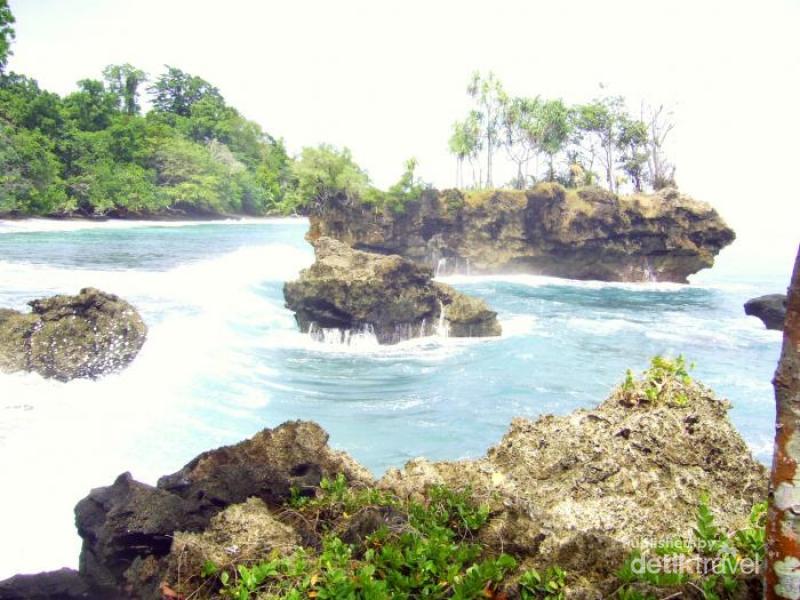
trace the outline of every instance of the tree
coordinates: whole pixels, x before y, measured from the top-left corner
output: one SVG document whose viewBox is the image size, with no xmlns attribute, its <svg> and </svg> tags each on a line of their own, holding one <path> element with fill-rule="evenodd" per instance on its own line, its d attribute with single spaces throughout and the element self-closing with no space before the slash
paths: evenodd
<svg viewBox="0 0 800 600">
<path fill-rule="evenodd" d="M 502 115 L 508 99 L 502 85 L 492 71 L 484 78 L 477 70 L 472 76 L 467 88 L 467 93 L 477 102 L 477 109 L 476 114 L 479 119 L 481 135 L 486 142 L 487 166 L 486 186 L 490 188 L 493 184 L 492 178 L 493 156 L 498 144 L 498 139 L 502 122 Z"/>
<path fill-rule="evenodd" d="M 674 177 L 675 169 L 667 160 L 664 154 L 664 144 L 668 135 L 674 127 L 671 113 L 665 111 L 665 107 L 661 105 L 657 108 L 642 104 L 642 121 L 647 124 L 649 131 L 649 175 L 652 186 L 656 190 L 676 185 Z"/>
<path fill-rule="evenodd" d="M 555 158 L 564 148 L 570 137 L 572 125 L 570 115 L 571 111 L 561 99 L 545 101 L 540 108 L 537 128 L 539 132 L 541 149 L 548 157 L 548 179 L 552 182 L 555 178 L 555 169 L 554 162 Z"/>
<path fill-rule="evenodd" d="M 503 116 L 503 124 L 505 136 L 505 147 L 510 158 L 517 166 L 517 175 L 514 183 L 516 188 L 521 189 L 525 187 L 527 179 L 527 163 L 542 150 L 542 141 L 541 116 L 543 104 L 538 96 L 534 98 L 515 97 L 507 103 Z"/>
<path fill-rule="evenodd" d="M 167 71 L 159 77 L 149 90 L 153 95 L 153 105 L 155 110 L 180 116 L 186 117 L 190 116 L 193 105 L 206 97 L 211 97 L 225 103 L 217 88 L 213 86 L 202 78 L 195 76 L 173 67 L 167 66 Z"/>
<path fill-rule="evenodd" d="M 767 553 L 767 567 L 765 577 L 765 599 L 770 600 L 781 598 L 797 598 L 800 585 L 800 544 L 797 533 L 800 529 L 800 457 L 800 445 L 797 440 L 800 435 L 800 250 L 796 259 L 788 296 L 781 358 L 773 381 L 776 401 L 776 426 L 774 452 L 770 481 L 770 492 L 766 531 Z"/>
<path fill-rule="evenodd" d="M 12 26 L 16 22 L 8 4 L 8 0 L 0 0 L 0 76 L 4 71 L 9 57 L 12 53 L 10 49 L 11 44 L 15 37 L 15 31 Z"/>
<path fill-rule="evenodd" d="M 616 180 L 614 175 L 615 163 L 615 151 L 618 134 L 618 128 L 623 106 L 623 99 L 619 96 L 598 98 L 587 104 L 577 107 L 577 125 L 584 134 L 589 138 L 588 143 L 594 145 L 605 171 L 605 177 L 609 190 L 616 191 Z"/>
<path fill-rule="evenodd" d="M 52 140 L 38 131 L 21 128 L 15 129 L 0 122 L 0 213 L 42 214 L 53 214 L 67 212 L 73 208 L 68 199 L 59 173 L 60 165 L 54 153 Z"/>
<path fill-rule="evenodd" d="M 423 181 L 416 177 L 415 172 L 419 162 L 413 157 L 406 161 L 405 165 L 405 169 L 399 180 L 395 184 L 390 187 L 385 195 L 385 203 L 391 208 L 397 211 L 402 210 L 406 202 L 420 198 L 422 192 L 427 186 Z"/>
<path fill-rule="evenodd" d="M 473 185 L 475 185 L 475 174 L 473 161 L 478 157 L 481 147 L 479 115 L 473 110 L 465 120 L 455 122 L 452 127 L 452 134 L 448 143 L 450 152 L 456 156 L 457 162 L 456 187 L 464 187 L 463 166 L 464 160 L 468 159 L 473 168 Z"/>
<path fill-rule="evenodd" d="M 52 139 L 56 139 L 61 136 L 64 124 L 62 101 L 56 94 L 41 90 L 35 80 L 21 75 L 12 73 L 0 76 L 0 117 L 20 128 L 35 129 Z"/>
<path fill-rule="evenodd" d="M 622 169 L 630 179 L 636 192 L 642 192 L 645 175 L 645 169 L 649 155 L 648 145 L 649 141 L 647 124 L 639 120 L 634 120 L 625 115 L 620 120 L 616 146 L 620 153 L 619 162 Z"/>
<path fill-rule="evenodd" d="M 307 147 L 302 150 L 300 158 L 292 166 L 292 173 L 296 181 L 296 195 L 294 206 L 306 206 L 313 203 L 322 203 L 340 194 L 352 199 L 362 196 L 369 191 L 369 179 L 366 173 L 353 161 L 351 153 L 347 148 L 340 150 L 331 145 L 323 144 L 316 148 Z"/>
<path fill-rule="evenodd" d="M 135 115 L 140 113 L 141 108 L 139 102 L 139 87 L 148 80 L 145 72 L 126 63 L 122 65 L 109 65 L 104 69 L 103 74 L 106 83 L 108 87 L 109 92 L 117 98 L 119 110 L 129 115 Z"/>
<path fill-rule="evenodd" d="M 97 80 L 85 79 L 78 82 L 79 90 L 66 97 L 64 103 L 67 113 L 77 124 L 79 128 L 85 131 L 98 131 L 106 128 L 110 125 L 112 118 L 116 111 L 116 98 L 105 89 L 103 82 Z"/>
</svg>

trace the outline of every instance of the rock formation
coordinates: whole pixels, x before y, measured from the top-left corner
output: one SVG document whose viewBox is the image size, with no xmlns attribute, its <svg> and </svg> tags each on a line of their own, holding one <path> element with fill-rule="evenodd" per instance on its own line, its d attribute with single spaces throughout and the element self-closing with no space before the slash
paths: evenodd
<svg viewBox="0 0 800 600">
<path fill-rule="evenodd" d="M 314 241 L 316 260 L 311 267 L 301 272 L 299 279 L 285 284 L 284 291 L 287 307 L 295 312 L 298 324 L 303 332 L 330 329 L 344 331 L 360 331 L 366 329 L 374 333 L 380 343 L 389 344 L 414 337 L 430 335 L 441 327 L 447 327 L 451 336 L 464 337 L 498 336 L 502 331 L 495 314 L 482 300 L 469 297 L 443 284 L 433 282 L 431 269 L 396 255 L 384 255 L 355 250 L 337 240 L 323 237 Z"/>
<path fill-rule="evenodd" d="M 75 507 L 76 524 L 83 543 L 80 560 L 80 573 L 91 587 L 109 594 L 125 591 L 126 597 L 159 597 L 156 593 L 176 531 L 198 532 L 207 529 L 215 516 L 229 506 L 244 502 L 253 496 L 274 509 L 289 500 L 293 488 L 301 494 L 313 494 L 323 477 L 333 477 L 342 472 L 350 483 L 368 484 L 372 482 L 370 473 L 344 453 L 334 451 L 327 446 L 328 436 L 315 422 L 287 422 L 276 429 L 265 429 L 251 438 L 233 446 L 224 447 L 201 454 L 176 473 L 160 478 L 157 488 L 134 481 L 128 473 L 120 475 L 111 486 L 95 489 Z"/>
<path fill-rule="evenodd" d="M 325 432 L 313 422 L 290 422 L 233 446 L 201 454 L 178 472 L 160 479 L 157 487 L 142 485 L 123 473 L 112 486 L 94 490 L 76 506 L 76 522 L 83 541 L 79 573 L 59 572 L 1 582 L 0 590 L 75 589 L 73 596 L 55 594 L 41 598 L 80 597 L 88 588 L 91 597 L 176 598 L 203 592 L 199 597 L 216 597 L 201 573 L 209 559 L 218 568 L 230 570 L 305 547 L 310 554 L 319 550 L 320 532 L 337 531 L 343 541 L 357 548 L 365 536 L 383 526 L 405 532 L 408 520 L 402 509 L 408 499 L 421 498 L 436 484 L 470 491 L 474 498 L 489 504 L 488 519 L 476 538 L 488 555 L 511 553 L 524 568 L 558 565 L 568 571 L 568 592 L 575 597 L 592 598 L 609 597 L 620 585 L 616 574 L 633 548 L 687 534 L 695 524 L 695 511 L 705 493 L 717 508 L 717 526 L 732 532 L 746 525 L 751 506 L 767 497 L 766 473 L 727 418 L 728 406 L 706 388 L 678 372 L 658 380 L 659 394 L 645 393 L 654 376 L 620 386 L 599 408 L 532 420 L 516 419 L 500 443 L 480 459 L 437 463 L 415 458 L 401 469 L 390 470 L 378 483 L 349 456 L 329 449 Z M 395 504 L 316 514 L 330 523 L 313 523 L 286 503 L 300 495 L 316 496 L 323 477 L 331 480 L 341 472 L 343 484 L 357 490 L 379 489 L 397 499 Z M 514 598 L 514 578 L 505 583 L 509 598 Z"/>
<path fill-rule="evenodd" d="M 734 233 L 708 204 L 696 201 L 670 188 L 651 195 L 618 196 L 597 187 L 568 190 L 557 184 L 543 183 L 527 191 L 500 190 L 483 192 L 425 191 L 420 199 L 406 203 L 401 213 L 386 208 L 378 212 L 371 206 L 340 196 L 313 209 L 309 240 L 328 235 L 356 248 L 387 254 L 397 254 L 434 267 L 441 273 L 528 273 L 571 278 L 616 281 L 661 281 L 686 282 L 689 275 L 713 265 L 715 255 L 734 240 Z"/>
<path fill-rule="evenodd" d="M 754 316 L 758 318 L 763 322 L 767 329 L 779 330 L 783 329 L 786 312 L 786 302 L 787 298 L 785 294 L 770 294 L 748 300 L 744 305 L 745 314 L 749 316 Z"/>
<path fill-rule="evenodd" d="M 116 296 L 91 288 L 85 288 L 76 296 L 61 295 L 30 301 L 32 312 L 26 313 L 0 308 L 0 370 L 10 372 L 23 370 L 36 372 L 45 377 L 66 381 L 76 378 L 94 378 L 125 367 L 135 358 L 145 341 L 147 328 L 135 308 Z"/>
</svg>

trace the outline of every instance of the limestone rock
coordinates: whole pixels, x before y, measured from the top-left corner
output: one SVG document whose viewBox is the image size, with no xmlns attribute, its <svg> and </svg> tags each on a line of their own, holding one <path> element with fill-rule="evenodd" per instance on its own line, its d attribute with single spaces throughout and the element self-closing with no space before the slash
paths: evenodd
<svg viewBox="0 0 800 600">
<path fill-rule="evenodd" d="M 465 192 L 454 190 L 424 192 L 419 200 L 408 202 L 401 213 L 387 208 L 376 215 L 374 207 L 340 195 L 312 210 L 309 240 L 330 236 L 359 249 L 402 256 L 436 268 L 441 275 L 455 271 L 463 273 L 528 273 L 580 279 L 616 281 L 663 281 L 686 282 L 689 275 L 713 265 L 715 255 L 734 240 L 735 234 L 710 206 L 669 188 L 650 195 L 617 196 L 596 186 L 572 191 L 551 183 L 541 183 L 529 191 L 504 190 Z"/>
<path fill-rule="evenodd" d="M 539 566 L 561 564 L 570 547 L 583 546 L 580 536 L 599 536 L 615 557 L 641 543 L 661 541 L 679 535 L 686 535 L 694 524 L 696 508 L 703 493 L 709 493 L 712 502 L 725 509 L 717 514 L 719 524 L 731 531 L 745 525 L 751 506 L 767 497 L 766 469 L 756 461 L 727 416 L 728 405 L 699 384 L 692 383 L 691 399 L 684 407 L 664 404 L 627 406 L 616 392 L 595 410 L 579 410 L 565 416 L 543 416 L 535 421 L 517 417 L 500 443 L 480 459 L 434 463 L 419 458 L 400 469 L 389 470 L 377 485 L 404 498 L 419 498 L 427 485 L 470 486 L 476 497 L 490 500 L 493 517 L 481 533 L 481 540 L 497 549 L 523 550 Z M 582 566 L 588 571 L 595 569 L 609 575 L 604 565 Z M 581 556 L 571 560 L 587 562 L 591 557 Z"/>
<path fill-rule="evenodd" d="M 0 310 L 0 370 L 9 371 L 27 370 L 37 372 L 43 376 L 66 381 L 77 378 L 94 378 L 125 367 L 135 358 L 145 341 L 147 328 L 135 308 L 116 296 L 91 288 L 85 288 L 76 296 L 62 295 L 31 301 L 32 313 L 22 313 L 6 309 Z"/>
<path fill-rule="evenodd" d="M 161 598 L 159 588 L 168 565 L 175 532 L 201 532 L 211 527 L 209 536 L 190 538 L 195 541 L 219 539 L 223 528 L 231 538 L 245 534 L 241 530 L 246 522 L 258 521 L 265 527 L 271 523 L 264 514 L 267 506 L 274 508 L 288 502 L 293 487 L 303 494 L 313 495 L 322 478 L 343 474 L 349 482 L 367 485 L 373 482 L 371 474 L 347 455 L 328 448 L 328 434 L 316 423 L 297 421 L 261 431 L 248 440 L 201 454 L 176 473 L 160 478 L 157 488 L 137 482 L 126 472 L 110 486 L 93 490 L 75 508 L 77 530 L 83 540 L 79 573 L 91 585 L 112 595 L 116 593 L 132 598 Z M 245 502 L 254 497 L 244 508 L 233 509 L 213 521 L 227 507 Z"/>
<path fill-rule="evenodd" d="M 207 529 L 201 532 L 176 532 L 168 561 L 165 580 L 171 582 L 174 591 L 188 595 L 203 584 L 201 574 L 204 566 L 209 560 L 222 569 L 240 563 L 248 564 L 262 560 L 273 552 L 283 555 L 289 555 L 300 546 L 300 538 L 292 528 L 276 519 L 262 500 L 250 497 L 246 502 L 230 506 L 212 518 Z"/>
<path fill-rule="evenodd" d="M 295 311 L 298 324 L 303 332 L 335 329 L 343 332 L 367 330 L 375 334 L 379 342 L 387 344 L 432 334 L 443 324 L 454 337 L 501 335 L 501 329 L 494 312 L 482 300 L 469 297 L 448 286 L 432 282 L 433 270 L 396 255 L 385 255 L 356 250 L 332 238 L 319 238 L 315 243 L 316 262 L 301 273 L 299 279 L 285 284 L 284 293 L 288 307 Z"/>
</svg>

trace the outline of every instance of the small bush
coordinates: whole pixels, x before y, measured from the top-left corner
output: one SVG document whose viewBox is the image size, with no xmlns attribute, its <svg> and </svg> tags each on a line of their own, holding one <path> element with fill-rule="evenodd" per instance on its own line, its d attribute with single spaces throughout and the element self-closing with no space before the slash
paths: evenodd
<svg viewBox="0 0 800 600">
<path fill-rule="evenodd" d="M 673 360 L 658 356 L 653 357 L 649 368 L 644 372 L 640 378 L 636 378 L 631 370 L 627 371 L 625 380 L 618 390 L 617 395 L 620 402 L 627 406 L 652 405 L 666 404 L 677 407 L 683 407 L 689 404 L 692 396 L 697 390 L 688 371 L 692 366 L 687 367 L 684 357 L 680 355 Z"/>
<path fill-rule="evenodd" d="M 509 555 L 485 556 L 485 548 L 474 540 L 489 516 L 489 508 L 474 502 L 469 489 L 453 490 L 440 486 L 430 487 L 424 501 L 402 503 L 393 495 L 371 488 L 351 488 L 341 474 L 334 479 L 323 480 L 318 497 L 309 498 L 293 492 L 289 507 L 307 522 L 316 523 L 323 534 L 321 549 L 317 552 L 305 548 L 285 557 L 271 556 L 257 564 L 237 565 L 235 569 L 223 570 L 213 564 L 206 564 L 202 574 L 226 597 L 241 600 L 254 598 L 382 600 L 392 598 L 416 598 L 472 600 L 494 597 L 501 585 L 517 567 L 517 561 Z M 357 512 L 370 508 L 391 508 L 407 515 L 407 525 L 397 530 L 383 526 L 356 545 L 344 542 L 336 533 L 338 526 Z M 525 596 L 556 598 L 564 583 L 563 570 L 549 571 L 538 585 L 551 595 Z"/>
</svg>

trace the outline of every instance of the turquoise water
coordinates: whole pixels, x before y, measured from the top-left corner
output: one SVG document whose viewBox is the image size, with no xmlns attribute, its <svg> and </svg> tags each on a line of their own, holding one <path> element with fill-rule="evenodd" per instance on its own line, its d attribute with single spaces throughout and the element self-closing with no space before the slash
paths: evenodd
<svg viewBox="0 0 800 600">
<path fill-rule="evenodd" d="M 320 344 L 299 333 L 282 301 L 282 284 L 312 262 L 311 248 L 302 240 L 308 224 L 302 220 L 262 220 L 236 223 L 203 224 L 0 222 L 0 306 L 22 308 L 29 298 L 92 286 L 124 296 L 139 308 L 150 328 L 149 340 L 132 367 L 100 381 L 51 382 L 30 374 L 0 375 L 0 477 L 4 483 L 0 503 L 6 542 L 0 550 L 0 576 L 76 565 L 79 542 L 72 528 L 71 507 L 92 487 L 109 484 L 122 470 L 152 484 L 159 475 L 174 471 L 202 450 L 236 441 L 289 419 L 315 419 L 330 432 L 332 445 L 348 451 L 377 475 L 418 455 L 440 460 L 479 456 L 502 436 L 512 417 L 566 412 L 599 403 L 630 367 L 641 371 L 654 353 L 683 354 L 696 363 L 695 375 L 734 403 L 731 416 L 758 457 L 767 462 L 771 451 L 773 408 L 771 381 L 782 338 L 742 312 L 742 303 L 751 296 L 785 289 L 792 263 L 775 265 L 771 273 L 744 270 L 723 255 L 719 267 L 693 278 L 693 284 L 606 284 L 527 276 L 445 278 L 459 289 L 486 299 L 498 312 L 505 332 L 501 338 L 484 340 L 429 338 L 383 348 L 363 336 L 348 346 Z"/>
</svg>

